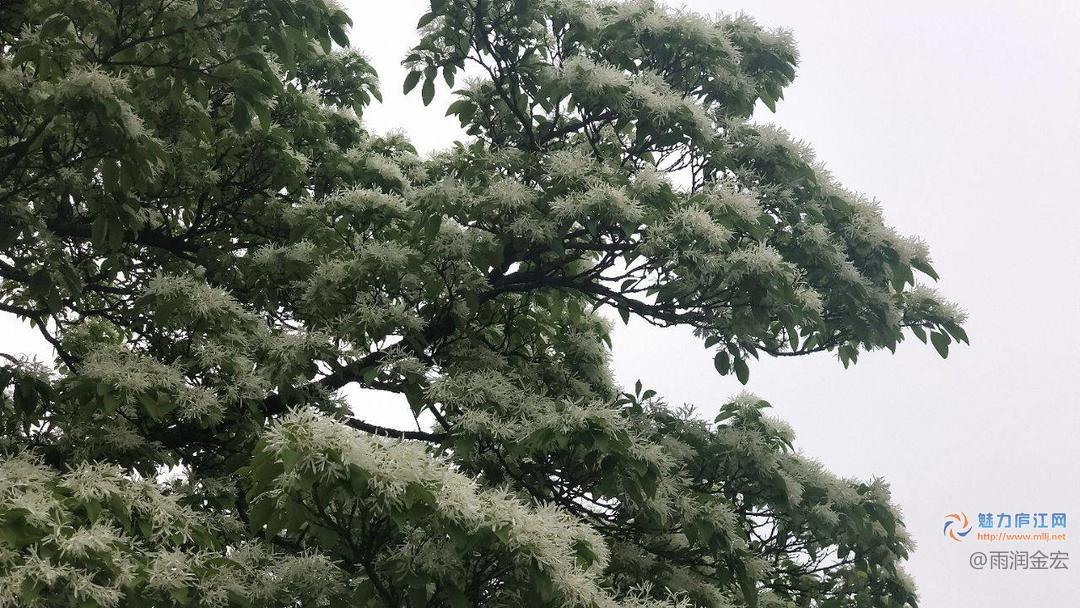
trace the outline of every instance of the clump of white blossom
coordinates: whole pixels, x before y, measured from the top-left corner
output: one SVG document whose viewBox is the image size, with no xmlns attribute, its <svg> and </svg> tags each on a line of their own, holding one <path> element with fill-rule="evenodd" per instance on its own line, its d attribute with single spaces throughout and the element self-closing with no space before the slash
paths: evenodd
<svg viewBox="0 0 1080 608">
<path fill-rule="evenodd" d="M 347 500 L 362 501 L 381 516 L 406 516 L 409 503 L 417 493 L 429 493 L 432 499 L 427 505 L 433 517 L 465 530 L 499 532 L 500 551 L 506 551 L 519 568 L 538 563 L 570 605 L 614 605 L 597 580 L 607 563 L 607 547 L 598 534 L 565 512 L 549 506 L 528 505 L 504 491 L 480 489 L 474 481 L 452 471 L 427 453 L 420 445 L 386 441 L 360 434 L 330 419 L 309 411 L 299 411 L 290 415 L 270 429 L 264 436 L 265 454 L 287 465 L 283 472 L 255 501 L 278 500 L 313 483 L 328 488 L 340 484 L 361 483 L 363 490 Z M 594 560 L 585 568 L 578 563 L 577 554 L 579 545 L 587 546 Z M 434 520 L 412 521 L 414 527 L 435 524 Z M 339 507 L 346 511 L 353 508 L 349 503 Z"/>
</svg>

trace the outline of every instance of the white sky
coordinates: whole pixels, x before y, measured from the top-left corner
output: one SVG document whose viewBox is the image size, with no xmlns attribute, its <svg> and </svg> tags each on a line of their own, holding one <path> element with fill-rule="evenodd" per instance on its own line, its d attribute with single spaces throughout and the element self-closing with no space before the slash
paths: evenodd
<svg viewBox="0 0 1080 608">
<path fill-rule="evenodd" d="M 1066 608 L 1080 599 L 1080 552 L 1070 571 L 973 571 L 966 563 L 972 550 L 1075 551 L 1080 530 L 1080 418 L 1075 383 L 1080 374 L 1080 213 L 1074 189 L 1080 174 L 1080 71 L 1076 64 L 1080 6 L 1066 2 L 907 2 L 901 3 L 698 0 L 684 4 L 697 12 L 748 12 L 765 25 L 792 29 L 801 51 L 799 74 L 774 116 L 764 109 L 757 119 L 776 122 L 810 143 L 843 184 L 881 199 L 887 219 L 903 233 L 921 235 L 929 244 L 946 294 L 969 310 L 972 346 L 955 348 L 947 361 L 912 338 L 896 353 L 864 354 L 858 365 L 846 371 L 831 355 L 761 362 L 752 366 L 749 388 L 770 401 L 797 432 L 796 446 L 842 476 L 886 477 L 919 546 L 908 564 L 926 607 L 950 606 Z M 405 129 L 422 151 L 440 148 L 459 136 L 455 123 L 442 117 L 447 98 L 441 91 L 431 108 L 422 108 L 417 95 L 402 97 L 400 60 L 415 38 L 413 26 L 425 7 L 419 0 L 378 2 L 346 2 L 355 22 L 352 43 L 369 55 L 381 75 L 385 103 L 369 110 L 365 119 L 373 129 Z M 615 333 L 615 374 L 628 387 L 638 378 L 674 403 L 693 402 L 707 416 L 742 387 L 712 370 L 711 355 L 686 331 L 653 329 L 633 323 Z M 942 537 L 943 515 L 952 512 L 1067 512 L 1073 519 L 1073 539 L 1064 543 L 954 543 Z M 0 317 L 4 348 L 49 356 L 32 331 Z M 386 400 L 359 400 L 356 414 L 368 420 L 401 422 L 407 414 Z"/>
</svg>

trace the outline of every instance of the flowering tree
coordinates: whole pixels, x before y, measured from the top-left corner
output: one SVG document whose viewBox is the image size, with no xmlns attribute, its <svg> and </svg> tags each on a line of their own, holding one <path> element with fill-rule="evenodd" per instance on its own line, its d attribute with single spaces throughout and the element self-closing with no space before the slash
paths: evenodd
<svg viewBox="0 0 1080 608">
<path fill-rule="evenodd" d="M 759 101 L 772 108 L 793 76 L 796 54 L 789 38 L 742 17 L 709 19 L 642 3 L 568 0 L 431 0 L 404 84 L 430 103 L 436 88 L 464 81 L 449 107 L 470 137 L 423 158 L 401 137 L 369 133 L 359 117 L 378 92 L 372 68 L 347 46 L 348 16 L 320 0 L 15 0 L 0 7 L 0 310 L 30 322 L 56 350 L 51 366 L 3 354 L 0 377 L 0 606 L 853 606 L 915 606 L 914 589 L 900 567 L 911 545 L 884 483 L 841 480 L 794 451 L 790 429 L 765 415 L 766 402 L 745 393 L 730 401 L 711 422 L 664 403 L 654 391 L 616 387 L 609 368 L 610 317 L 691 327 L 714 353 L 717 370 L 746 382 L 753 358 L 833 351 L 846 366 L 866 350 L 895 347 L 909 332 L 946 355 L 952 340 L 967 341 L 956 309 L 916 282 L 916 273 L 936 278 L 923 245 L 887 229 L 875 203 L 841 189 L 787 134 L 748 121 Z M 346 386 L 395 393 L 430 424 L 417 431 L 371 424 L 369 405 L 341 398 Z"/>
</svg>

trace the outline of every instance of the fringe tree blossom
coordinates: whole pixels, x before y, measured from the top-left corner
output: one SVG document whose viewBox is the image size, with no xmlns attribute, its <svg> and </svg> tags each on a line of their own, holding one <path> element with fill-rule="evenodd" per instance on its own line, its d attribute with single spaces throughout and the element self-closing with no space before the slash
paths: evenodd
<svg viewBox="0 0 1080 608">
<path fill-rule="evenodd" d="M 405 87 L 428 105 L 445 85 L 466 138 L 423 157 L 401 133 L 379 134 L 364 121 L 363 109 L 379 97 L 375 72 L 345 36 L 350 17 L 325 0 L 260 1 L 34 0 L 0 10 L 0 311 L 30 322 L 55 349 L 55 360 L 43 363 L 0 352 L 0 607 L 476 606 L 675 607 L 915 606 L 914 586 L 901 567 L 912 545 L 884 482 L 839 479 L 793 448 L 794 432 L 748 392 L 722 404 L 711 421 L 642 387 L 619 387 L 611 373 L 612 319 L 688 328 L 710 349 L 717 371 L 746 383 L 757 357 L 832 352 L 847 366 L 869 349 L 894 349 L 911 334 L 944 355 L 965 336 L 963 312 L 926 285 L 937 278 L 925 245 L 890 228 L 878 203 L 837 184 L 806 144 L 751 119 L 759 103 L 773 109 L 794 77 L 797 54 L 789 33 L 761 28 L 746 16 L 702 16 L 642 0 L 432 0 L 406 57 Z M 346 388 L 393 394 L 418 422 L 415 428 L 382 428 Z"/>
</svg>

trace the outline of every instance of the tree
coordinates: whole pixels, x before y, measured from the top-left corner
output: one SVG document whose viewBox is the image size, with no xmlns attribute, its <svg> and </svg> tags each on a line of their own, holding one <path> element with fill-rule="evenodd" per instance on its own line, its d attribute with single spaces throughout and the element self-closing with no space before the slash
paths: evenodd
<svg viewBox="0 0 1080 608">
<path fill-rule="evenodd" d="M 424 158 L 401 136 L 373 134 L 360 118 L 377 94 L 375 73 L 347 41 L 348 15 L 319 0 L 14 0 L 0 9 L 0 309 L 32 323 L 57 351 L 50 366 L 5 353 L 0 382 L 0 606 L 842 606 L 915 606 L 914 588 L 900 567 L 911 546 L 884 482 L 840 480 L 792 449 L 792 431 L 766 414 L 767 402 L 746 393 L 735 397 L 713 422 L 667 404 L 654 391 L 616 387 L 609 369 L 610 317 L 691 327 L 715 354 L 716 369 L 746 382 L 754 358 L 831 351 L 847 366 L 866 350 L 895 347 L 910 332 L 946 356 L 951 341 L 967 341 L 957 309 L 915 281 L 916 272 L 936 279 L 924 246 L 887 228 L 875 203 L 845 191 L 787 134 L 749 121 L 757 102 L 772 108 L 795 73 L 796 53 L 787 34 L 763 30 L 746 17 L 703 18 L 644 3 L 562 0 L 431 0 L 404 84 L 431 103 L 436 88 L 465 80 L 449 107 L 469 138 Z M 432 424 L 421 430 L 389 429 L 365 421 L 365 406 L 340 397 L 347 385 L 399 394 Z"/>
</svg>

